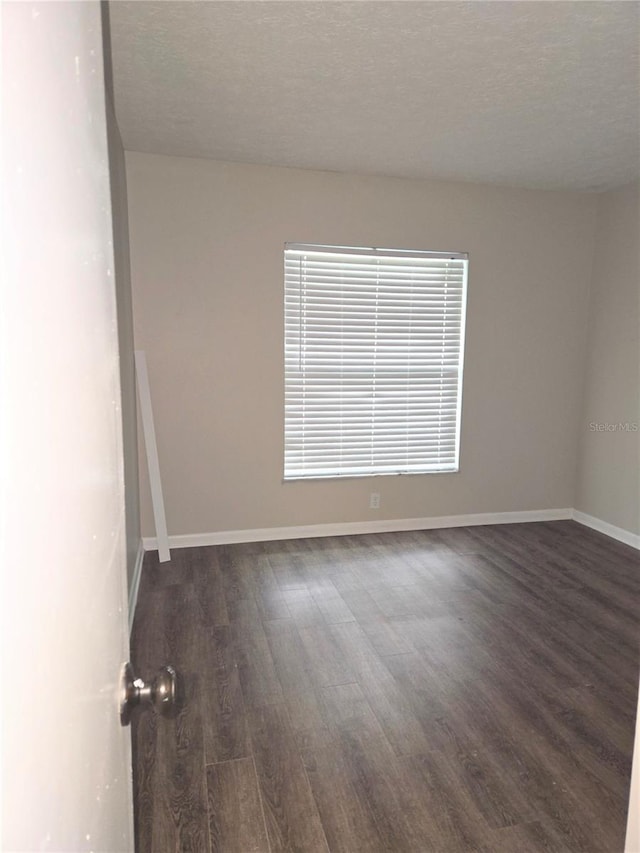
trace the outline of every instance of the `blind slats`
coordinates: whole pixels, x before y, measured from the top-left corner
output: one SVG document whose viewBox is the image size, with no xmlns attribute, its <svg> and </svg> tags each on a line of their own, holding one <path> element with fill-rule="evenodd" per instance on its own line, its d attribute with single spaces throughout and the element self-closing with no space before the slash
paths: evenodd
<svg viewBox="0 0 640 853">
<path fill-rule="evenodd" d="M 457 471 L 459 440 L 467 265 L 466 255 L 373 249 L 288 245 L 285 250 L 285 479 L 447 471 Z"/>
</svg>

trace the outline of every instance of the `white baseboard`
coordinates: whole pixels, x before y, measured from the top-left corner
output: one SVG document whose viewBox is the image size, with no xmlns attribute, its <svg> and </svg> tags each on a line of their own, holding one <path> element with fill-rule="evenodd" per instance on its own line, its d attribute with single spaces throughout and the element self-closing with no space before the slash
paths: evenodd
<svg viewBox="0 0 640 853">
<path fill-rule="evenodd" d="M 574 516 L 571 508 L 494 513 L 485 513 L 449 516 L 326 524 L 272 528 L 252 529 L 169 536 L 169 548 L 181 548 L 290 539 L 418 530 L 485 525 L 562 520 L 570 519 Z M 157 550 L 157 539 L 144 537 L 143 542 L 145 550 Z"/>
<path fill-rule="evenodd" d="M 145 549 L 143 539 L 139 543 L 129 594 L 129 606 L 128 610 L 129 616 L 129 633 L 131 633 L 134 619 L 142 571 Z"/>
<path fill-rule="evenodd" d="M 640 535 L 636 534 L 574 509 L 572 516 L 575 521 L 632 547 L 640 550 Z"/>
</svg>

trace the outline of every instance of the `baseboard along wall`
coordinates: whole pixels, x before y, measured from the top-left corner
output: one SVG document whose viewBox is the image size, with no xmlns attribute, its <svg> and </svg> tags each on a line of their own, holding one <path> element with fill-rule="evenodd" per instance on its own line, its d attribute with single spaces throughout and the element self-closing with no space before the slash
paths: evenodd
<svg viewBox="0 0 640 853">
<path fill-rule="evenodd" d="M 626 530 L 611 524 L 607 522 L 574 509 L 572 517 L 577 522 L 593 529 L 608 536 L 634 548 L 640 550 L 640 535 Z"/>
<path fill-rule="evenodd" d="M 570 508 L 494 513 L 486 513 L 420 518 L 321 524 L 285 527 L 252 529 L 168 536 L 170 548 L 181 548 L 289 539 L 322 537 L 444 528 L 572 519 L 574 511 Z M 143 542 L 145 550 L 155 550 L 157 546 L 157 539 L 144 537 Z"/>
<path fill-rule="evenodd" d="M 128 607 L 128 618 L 129 634 L 131 634 L 135 614 L 144 558 L 145 550 L 153 550 L 153 548 L 145 548 L 142 538 L 139 543 L 129 592 Z"/>
<path fill-rule="evenodd" d="M 640 535 L 630 532 L 572 508 L 553 509 L 494 513 L 486 513 L 407 519 L 395 519 L 387 520 L 239 530 L 169 536 L 170 549 L 290 539 L 321 537 L 473 526 L 563 520 L 573 520 L 632 547 L 640 550 Z M 129 631 L 132 627 L 140 581 L 144 552 L 158 549 L 155 537 L 144 537 L 139 548 L 129 596 Z"/>
</svg>

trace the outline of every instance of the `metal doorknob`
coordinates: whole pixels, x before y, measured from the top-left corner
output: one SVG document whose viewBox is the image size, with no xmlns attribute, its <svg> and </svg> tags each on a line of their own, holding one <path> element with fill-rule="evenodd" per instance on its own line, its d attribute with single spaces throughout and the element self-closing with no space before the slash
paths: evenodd
<svg viewBox="0 0 640 853">
<path fill-rule="evenodd" d="M 146 682 L 135 676 L 131 664 L 128 662 L 123 665 L 121 677 L 120 712 L 121 725 L 125 726 L 129 724 L 133 710 L 137 705 L 146 706 L 153 705 L 158 712 L 166 716 L 170 716 L 176 708 L 177 687 L 177 674 L 175 669 L 169 665 L 161 667 L 153 681 Z"/>
</svg>

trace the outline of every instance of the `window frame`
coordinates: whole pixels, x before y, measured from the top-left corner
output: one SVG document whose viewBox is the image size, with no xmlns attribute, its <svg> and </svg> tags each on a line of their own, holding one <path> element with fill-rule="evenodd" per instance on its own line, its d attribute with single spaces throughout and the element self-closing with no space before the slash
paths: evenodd
<svg viewBox="0 0 640 853">
<path fill-rule="evenodd" d="M 463 397 L 469 255 L 465 252 L 453 252 L 401 249 L 386 249 L 375 247 L 356 247 L 287 242 L 284 247 L 285 281 L 285 327 L 284 331 L 285 357 L 284 458 L 284 482 L 307 480 L 334 479 L 421 474 L 457 473 L 460 469 L 460 454 L 462 423 L 462 403 Z M 410 470 L 405 466 L 398 465 L 398 470 L 384 470 L 375 468 L 365 471 L 346 470 L 314 471 L 300 472 L 299 466 L 287 465 L 287 451 L 288 401 L 290 396 L 289 341 L 290 324 L 287 315 L 290 286 L 287 270 L 287 263 L 292 253 L 302 253 L 326 255 L 363 256 L 369 259 L 399 259 L 405 262 L 415 260 L 426 263 L 440 260 L 456 262 L 461 270 L 461 278 L 459 286 L 460 306 L 455 319 L 449 321 L 449 330 L 458 323 L 456 380 L 455 385 L 456 399 L 453 432 L 453 452 L 448 454 L 454 462 L 435 465 L 425 461 L 419 468 Z M 441 355 L 441 385 L 443 381 L 444 357 Z M 375 384 L 376 376 L 371 372 L 372 387 L 376 388 Z M 410 423 L 405 424 L 405 435 L 409 433 Z M 443 430 L 439 430 L 437 434 L 439 442 Z M 403 433 L 400 429 L 396 434 L 396 439 Z M 433 403 L 427 395 L 427 403 Z M 446 301 L 446 286 L 443 292 Z M 432 363 L 437 366 L 437 357 Z M 336 435 L 345 435 L 341 430 Z M 402 380 L 398 379 L 398 387 Z"/>
</svg>

